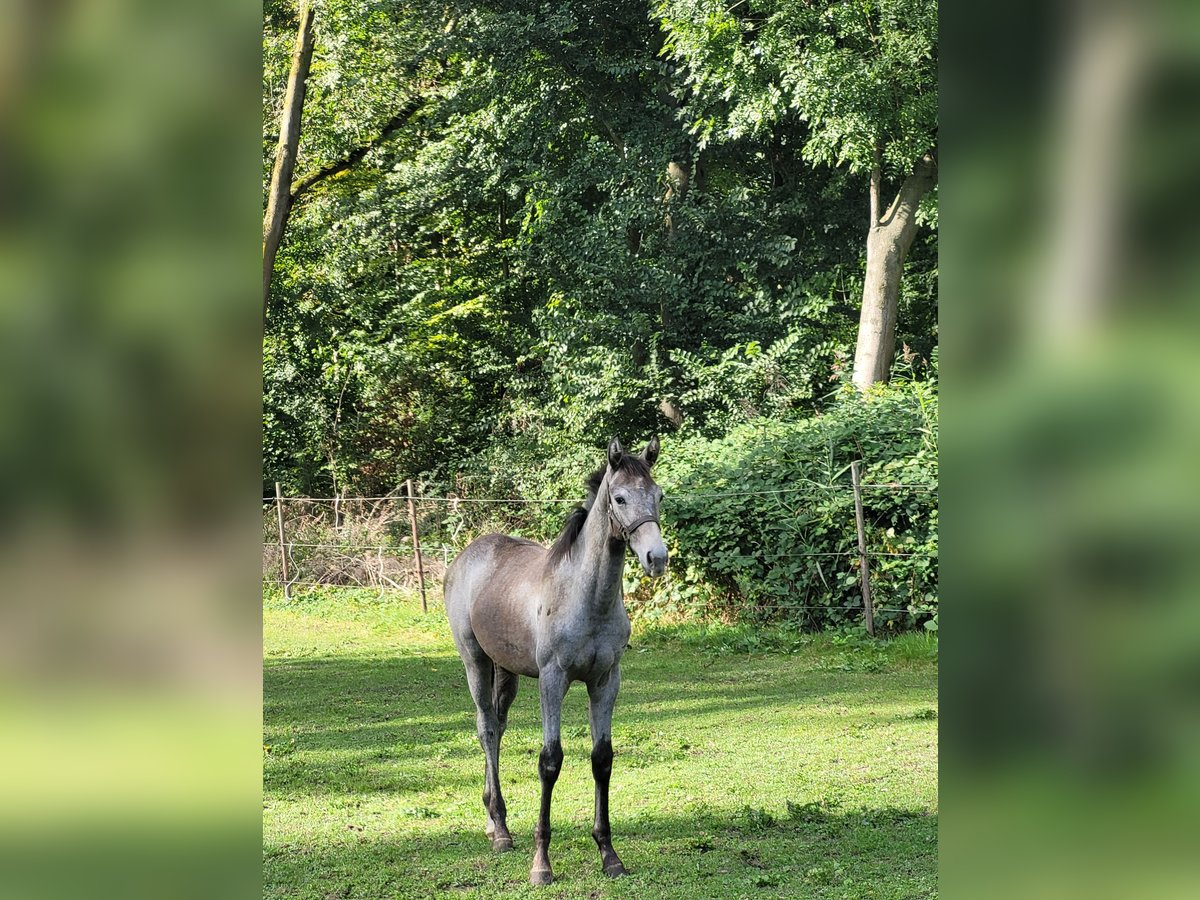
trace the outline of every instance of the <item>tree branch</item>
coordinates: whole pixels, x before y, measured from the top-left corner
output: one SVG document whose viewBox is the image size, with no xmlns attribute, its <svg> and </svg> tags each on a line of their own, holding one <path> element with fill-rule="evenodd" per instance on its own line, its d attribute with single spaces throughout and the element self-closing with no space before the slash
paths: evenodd
<svg viewBox="0 0 1200 900">
<path fill-rule="evenodd" d="M 883 226 L 891 225 L 902 206 L 911 207 L 913 212 L 922 198 L 937 182 L 937 164 L 932 152 L 923 155 L 914 166 L 913 172 L 906 178 L 888 210 L 876 224 Z"/>
<path fill-rule="evenodd" d="M 870 225 L 873 229 L 879 224 L 882 163 L 882 149 L 877 142 L 874 157 L 874 166 L 871 171 L 869 192 L 870 200 Z"/>
<path fill-rule="evenodd" d="M 374 138 L 352 150 L 340 160 L 330 164 L 293 183 L 290 190 L 290 199 L 293 204 L 305 192 L 321 181 L 348 170 L 361 161 L 370 152 L 382 144 L 396 132 L 405 126 L 424 105 L 424 101 L 414 99 L 388 121 Z"/>
</svg>

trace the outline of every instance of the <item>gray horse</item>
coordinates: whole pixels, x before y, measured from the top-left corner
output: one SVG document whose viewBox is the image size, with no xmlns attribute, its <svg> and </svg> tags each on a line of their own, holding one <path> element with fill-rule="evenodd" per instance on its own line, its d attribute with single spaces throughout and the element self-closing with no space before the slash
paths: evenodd
<svg viewBox="0 0 1200 900">
<path fill-rule="evenodd" d="M 534 834 L 535 852 L 530 881 L 541 886 L 554 880 L 549 856 L 551 796 L 563 759 L 560 737 L 561 705 L 571 682 L 582 681 L 588 689 L 595 799 L 594 838 L 599 848 L 604 874 L 615 878 L 626 871 L 612 846 L 608 802 L 612 765 L 611 718 L 620 683 L 620 660 L 631 632 L 621 587 L 626 546 L 630 547 L 649 576 L 662 576 L 668 562 L 659 524 L 660 490 L 649 473 L 660 451 L 655 437 L 640 455 L 628 455 L 615 436 L 608 445 L 607 464 L 589 477 L 587 501 L 570 514 L 562 533 L 549 549 L 530 541 L 492 533 L 473 541 L 451 564 L 444 581 L 445 607 L 477 711 L 477 733 L 486 757 L 484 803 L 487 815 L 485 831 L 496 851 L 513 850 L 498 773 L 499 746 L 521 675 L 538 678 L 544 739 L 538 767 L 541 789 L 540 811 Z"/>
</svg>

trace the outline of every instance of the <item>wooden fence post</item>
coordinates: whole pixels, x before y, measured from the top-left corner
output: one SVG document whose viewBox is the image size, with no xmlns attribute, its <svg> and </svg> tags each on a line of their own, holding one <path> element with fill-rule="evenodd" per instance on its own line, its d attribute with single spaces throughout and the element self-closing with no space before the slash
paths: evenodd
<svg viewBox="0 0 1200 900">
<path fill-rule="evenodd" d="M 858 546 L 861 568 L 861 589 L 863 601 L 866 629 L 869 635 L 874 636 L 873 609 L 870 591 L 869 568 L 866 545 L 864 518 L 860 486 L 859 461 L 852 461 L 851 466 L 851 474 L 855 505 Z"/>
<path fill-rule="evenodd" d="M 407 502 L 411 528 L 412 540 L 417 566 L 421 598 L 422 613 L 428 613 L 424 579 L 423 566 L 419 542 L 413 497 L 413 492 L 411 479 L 406 479 Z"/>
<path fill-rule="evenodd" d="M 287 559 L 287 552 L 285 539 L 284 520 L 282 510 L 282 498 L 280 482 L 276 481 L 275 485 L 278 529 L 283 581 L 285 600 L 290 602 L 291 598 L 290 587 L 290 582 Z"/>
</svg>

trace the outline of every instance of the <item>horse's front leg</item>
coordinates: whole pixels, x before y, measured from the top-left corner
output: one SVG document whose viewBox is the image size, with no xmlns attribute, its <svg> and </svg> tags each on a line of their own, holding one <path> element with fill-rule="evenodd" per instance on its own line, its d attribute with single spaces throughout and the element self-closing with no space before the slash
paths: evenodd
<svg viewBox="0 0 1200 900">
<path fill-rule="evenodd" d="M 560 771 L 563 755 L 560 739 L 561 708 L 569 683 L 565 672 L 552 663 L 539 673 L 540 700 L 543 725 L 543 746 L 539 759 L 539 778 L 541 786 L 541 801 L 538 821 L 534 831 L 535 855 L 531 871 L 530 880 L 533 885 L 548 885 L 554 880 L 548 851 L 551 837 L 550 814 L 552 792 Z"/>
<path fill-rule="evenodd" d="M 600 851 L 603 870 L 608 877 L 617 877 L 627 873 L 612 845 L 609 812 L 609 789 L 613 757 L 613 749 L 611 739 L 611 726 L 612 714 L 620 684 L 619 662 L 602 678 L 593 684 L 588 684 L 589 698 L 589 718 L 593 743 L 591 760 L 595 786 L 595 814 L 593 836 Z"/>
</svg>

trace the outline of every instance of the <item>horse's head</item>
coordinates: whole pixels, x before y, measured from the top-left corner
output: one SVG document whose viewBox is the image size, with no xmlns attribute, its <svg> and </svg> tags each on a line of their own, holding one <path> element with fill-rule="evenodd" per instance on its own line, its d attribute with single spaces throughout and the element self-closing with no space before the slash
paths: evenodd
<svg viewBox="0 0 1200 900">
<path fill-rule="evenodd" d="M 635 455 L 626 454 L 618 438 L 613 437 L 608 446 L 608 513 L 612 526 L 614 538 L 625 541 L 636 556 L 648 575 L 656 577 L 664 574 L 668 560 L 668 553 L 662 537 L 659 521 L 659 508 L 664 494 L 651 476 L 651 468 L 659 455 L 659 443 L 657 437 L 651 439 L 642 453 Z"/>
</svg>

